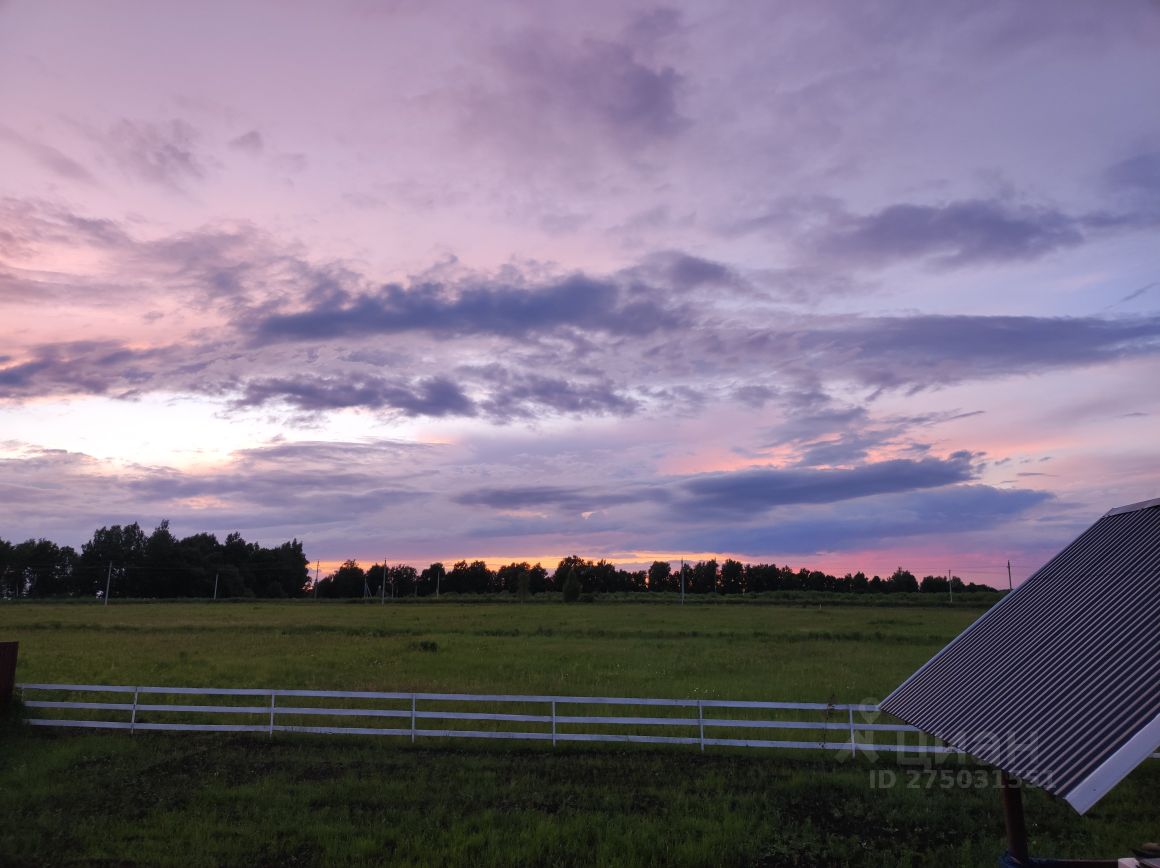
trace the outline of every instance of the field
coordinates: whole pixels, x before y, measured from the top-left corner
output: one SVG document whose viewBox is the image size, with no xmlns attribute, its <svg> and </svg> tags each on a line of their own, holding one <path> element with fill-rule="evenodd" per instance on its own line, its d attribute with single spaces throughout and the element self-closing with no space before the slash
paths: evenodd
<svg viewBox="0 0 1160 868">
<path fill-rule="evenodd" d="M 931 773 L 887 759 L 870 760 L 810 753 L 609 746 L 553 748 L 533 744 L 419 743 L 359 738 L 88 734 L 28 729 L 9 722 L 0 736 L 0 863 L 101 865 L 544 864 L 992 865 L 1003 848 L 1000 801 L 984 770 L 954 762 Z M 979 608 L 594 603 L 354 604 L 332 603 L 115 603 L 107 607 L 91 604 L 2 604 L 0 639 L 21 642 L 18 681 L 335 689 L 568 694 L 850 702 L 876 701 L 983 611 Z M 1062 856 L 1121 854 L 1160 831 L 1159 762 L 1141 768 L 1083 819 L 1037 790 L 1026 795 L 1033 852 Z M 893 786 L 873 788 L 883 770 L 897 773 Z"/>
</svg>

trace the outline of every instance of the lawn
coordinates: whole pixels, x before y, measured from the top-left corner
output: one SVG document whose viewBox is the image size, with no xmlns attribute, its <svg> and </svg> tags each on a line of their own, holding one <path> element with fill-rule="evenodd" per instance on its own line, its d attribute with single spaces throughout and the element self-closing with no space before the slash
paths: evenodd
<svg viewBox="0 0 1160 868">
<path fill-rule="evenodd" d="M 596 745 L 585 747 L 479 742 L 448 744 L 351 737 L 111 734 L 34 730 L 9 722 L 0 735 L 0 863 L 5 865 L 654 864 L 697 865 L 993 865 L 1003 845 L 999 798 L 986 771 L 955 759 L 927 774 L 918 766 L 828 754 Z M 980 608 L 874 608 L 837 606 L 574 604 L 319 604 L 303 603 L 27 604 L 0 606 L 0 639 L 21 641 L 18 681 L 696 697 L 847 702 L 877 700 L 980 613 Z M 1119 855 L 1160 833 L 1159 762 L 1146 764 L 1083 818 L 1038 790 L 1026 793 L 1033 852 L 1062 856 Z"/>
<path fill-rule="evenodd" d="M 2 636 L 21 642 L 18 681 L 369 690 L 532 693 L 853 702 L 878 700 L 981 613 L 983 608 L 869 608 L 841 606 L 582 604 L 357 604 L 297 602 L 291 603 L 27 604 L 0 607 Z M 431 641 L 436 652 L 422 650 Z"/>
</svg>

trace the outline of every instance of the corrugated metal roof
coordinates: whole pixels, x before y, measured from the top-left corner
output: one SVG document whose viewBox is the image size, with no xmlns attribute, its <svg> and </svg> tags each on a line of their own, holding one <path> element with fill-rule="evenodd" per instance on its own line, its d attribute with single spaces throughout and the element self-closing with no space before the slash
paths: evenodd
<svg viewBox="0 0 1160 868">
<path fill-rule="evenodd" d="M 1013 592 L 988 611 L 886 698 L 882 709 L 984 761 L 1066 799 L 1081 815 L 1160 745 L 1160 499 L 1111 510 Z"/>
</svg>

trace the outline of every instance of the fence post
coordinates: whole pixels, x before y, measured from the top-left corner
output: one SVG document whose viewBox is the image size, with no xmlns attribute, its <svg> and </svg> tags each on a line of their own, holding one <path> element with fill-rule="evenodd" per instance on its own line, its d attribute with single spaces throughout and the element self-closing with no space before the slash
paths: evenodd
<svg viewBox="0 0 1160 868">
<path fill-rule="evenodd" d="M 269 731 L 268 734 L 271 739 L 274 733 L 275 719 L 275 715 L 276 695 L 275 691 L 271 690 L 270 697 Z"/>
<path fill-rule="evenodd" d="M 698 699 L 699 736 L 700 740 L 700 749 L 703 753 L 705 748 L 704 731 L 704 721 L 702 701 Z"/>
<path fill-rule="evenodd" d="M 19 642 L 0 642 L 0 709 L 7 707 L 11 700 L 15 683 L 15 676 Z"/>
<path fill-rule="evenodd" d="M 416 737 L 416 697 L 414 692 L 411 697 L 411 743 L 414 744 Z"/>
<path fill-rule="evenodd" d="M 137 711 L 139 692 L 140 687 L 134 687 L 134 693 L 131 713 L 130 728 L 131 735 L 135 733 L 135 724 Z"/>
<path fill-rule="evenodd" d="M 556 701 L 552 699 L 551 704 L 552 728 L 552 744 L 554 748 L 557 743 L 557 731 L 556 708 Z"/>
<path fill-rule="evenodd" d="M 853 706 L 848 707 L 849 717 L 849 726 L 851 749 L 852 756 L 856 756 L 857 752 L 857 744 L 855 739 L 854 716 Z"/>
</svg>

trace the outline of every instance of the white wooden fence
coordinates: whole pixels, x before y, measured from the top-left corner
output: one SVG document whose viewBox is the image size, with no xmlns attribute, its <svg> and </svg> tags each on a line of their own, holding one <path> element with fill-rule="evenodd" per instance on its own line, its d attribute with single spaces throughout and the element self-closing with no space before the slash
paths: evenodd
<svg viewBox="0 0 1160 868">
<path fill-rule="evenodd" d="M 339 734 L 431 738 L 510 739 L 559 742 L 623 742 L 705 746 L 772 748 L 865 752 L 948 753 L 951 749 L 933 743 L 916 728 L 897 722 L 880 722 L 876 705 L 647 698 L 202 688 L 56 684 L 23 684 L 19 686 L 29 725 L 139 731 L 169 731 Z M 815 738 L 784 739 L 768 737 L 780 733 L 817 733 Z M 390 726 L 368 725 L 380 721 L 392 721 Z M 458 722 L 471 728 L 451 727 Z M 894 741 L 877 740 L 889 735 Z"/>
</svg>

